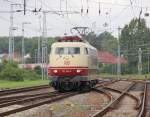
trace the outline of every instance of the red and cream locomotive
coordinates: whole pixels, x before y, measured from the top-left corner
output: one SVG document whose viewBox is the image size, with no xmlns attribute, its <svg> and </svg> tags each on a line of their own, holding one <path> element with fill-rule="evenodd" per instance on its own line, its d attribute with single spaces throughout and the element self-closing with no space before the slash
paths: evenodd
<svg viewBox="0 0 150 117">
<path fill-rule="evenodd" d="M 65 91 L 63 90 L 68 91 L 75 89 L 80 89 L 93 87 L 97 82 L 97 80 L 92 76 L 96 74 L 98 67 L 97 53 L 97 49 L 90 45 L 89 43 L 77 36 L 67 36 L 58 40 L 58 42 L 53 43 L 51 47 L 51 50 L 48 71 L 49 79 L 50 77 L 52 88 L 53 86 L 56 90 Z"/>
</svg>

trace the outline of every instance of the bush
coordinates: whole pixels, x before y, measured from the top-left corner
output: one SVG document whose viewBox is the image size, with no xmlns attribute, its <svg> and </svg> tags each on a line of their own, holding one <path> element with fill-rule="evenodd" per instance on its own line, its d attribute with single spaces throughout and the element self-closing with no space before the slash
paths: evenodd
<svg viewBox="0 0 150 117">
<path fill-rule="evenodd" d="M 0 72 L 1 72 L 3 68 L 3 64 L 0 63 Z"/>
<path fill-rule="evenodd" d="M 40 74 L 39 67 L 35 69 L 37 70 L 35 71 L 34 71 L 30 69 L 22 69 L 18 68 L 18 67 L 17 63 L 11 62 L 12 63 L 6 62 L 5 61 L 2 65 L 2 68 L 0 72 L 0 80 L 3 80 L 16 81 L 32 80 L 36 80 L 41 78 L 42 77 L 38 74 Z"/>
<path fill-rule="evenodd" d="M 40 74 L 39 76 L 35 71 L 29 69 L 25 69 L 25 71 L 24 69 L 22 75 L 24 80 L 37 80 L 41 78 Z"/>
<path fill-rule="evenodd" d="M 100 73 L 105 73 L 116 74 L 116 65 L 114 64 L 104 64 L 106 65 L 101 65 L 100 68 Z"/>
<path fill-rule="evenodd" d="M 15 63 L 6 63 L 6 64 L 1 72 L 1 78 L 0 79 L 2 80 L 17 81 L 23 81 L 22 72 L 23 71 L 19 69 Z"/>
<path fill-rule="evenodd" d="M 40 66 L 36 66 L 34 69 L 35 72 L 40 75 L 42 74 L 41 71 L 41 67 Z"/>
</svg>

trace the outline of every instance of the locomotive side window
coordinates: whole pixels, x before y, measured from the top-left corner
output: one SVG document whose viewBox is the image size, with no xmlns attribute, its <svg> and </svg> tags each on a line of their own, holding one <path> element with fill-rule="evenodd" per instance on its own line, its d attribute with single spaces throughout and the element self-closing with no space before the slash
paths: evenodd
<svg viewBox="0 0 150 117">
<path fill-rule="evenodd" d="M 63 54 L 68 55 L 66 54 L 70 55 L 75 54 L 80 54 L 80 48 L 78 47 L 60 47 L 56 48 L 56 49 L 55 53 L 58 54 Z"/>
</svg>

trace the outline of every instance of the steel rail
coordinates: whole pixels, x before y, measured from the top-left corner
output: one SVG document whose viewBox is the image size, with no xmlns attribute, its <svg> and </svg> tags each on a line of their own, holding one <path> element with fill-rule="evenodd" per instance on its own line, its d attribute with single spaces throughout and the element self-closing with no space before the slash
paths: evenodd
<svg viewBox="0 0 150 117">
<path fill-rule="evenodd" d="M 40 89 L 48 88 L 51 86 L 47 85 L 42 85 L 38 86 L 30 87 L 15 89 L 13 89 L 0 91 L 0 96 L 8 95 L 13 94 L 24 92 L 26 92 Z"/>
<path fill-rule="evenodd" d="M 0 117 L 8 116 L 8 115 L 23 111 L 36 107 L 46 104 L 48 104 L 62 99 L 70 97 L 81 93 L 77 92 L 73 92 L 75 93 L 70 93 L 58 95 L 59 96 L 52 97 L 49 99 L 47 99 L 43 101 L 37 102 L 33 104 L 28 105 L 26 106 L 11 110 L 0 113 Z"/>
<path fill-rule="evenodd" d="M 91 89 L 99 93 L 103 93 L 104 95 L 108 97 L 109 101 L 112 101 L 113 100 L 113 96 L 111 95 L 112 94 L 103 89 L 93 88 Z"/>
<path fill-rule="evenodd" d="M 0 104 L 8 102 L 16 101 L 20 98 L 22 98 L 33 97 L 43 95 L 48 93 L 40 93 L 38 94 L 32 94 L 28 95 L 24 94 L 26 95 L 13 96 L 1 97 L 0 100 Z M 111 82 L 109 81 L 105 81 L 101 80 L 100 79 L 99 84 Z M 23 89 L 29 89 L 27 88 L 20 88 Z M 39 86 L 37 86 L 35 87 L 34 88 L 35 88 L 38 87 L 39 89 Z M 28 88 L 33 88 L 32 86 Z M 16 89 L 19 90 L 21 89 Z M 45 84 L 44 86 L 46 86 Z M 11 89 L 11 91 L 12 91 L 12 90 Z M 13 91 L 14 91 L 14 90 L 13 89 Z"/>
<path fill-rule="evenodd" d="M 102 85 L 102 87 L 112 84 L 116 82 L 119 82 L 121 80 L 112 80 L 114 81 L 110 80 L 112 81 L 101 82 L 97 84 L 94 88 L 101 87 Z"/>
<path fill-rule="evenodd" d="M 39 93 L 37 94 L 32 94 L 28 95 L 24 94 L 26 95 L 13 96 L 1 97 L 0 100 L 0 104 L 8 102 L 16 101 L 20 98 L 23 99 L 21 98 L 33 97 L 43 95 L 48 93 Z M 105 81 L 101 80 L 100 79 L 99 84 L 111 82 L 109 81 Z M 22 88 L 25 89 L 27 88 Z M 38 88 L 39 88 L 39 87 L 38 86 Z M 20 90 L 20 89 L 19 88 L 19 90 Z"/>
<path fill-rule="evenodd" d="M 129 78 L 120 78 L 120 81 L 122 81 L 135 82 L 143 83 L 146 82 L 141 79 L 140 81 L 140 79 L 132 78 L 133 79 Z M 116 79 L 115 75 L 114 77 L 100 77 L 100 78 L 104 79 L 108 78 L 106 79 Z M 148 82 L 148 81 L 147 80 L 147 82 Z"/>
<path fill-rule="evenodd" d="M 141 104 L 141 100 L 136 97 L 133 95 L 127 92 L 125 92 L 125 96 L 126 95 L 130 97 L 134 100 L 136 101 L 135 109 L 139 109 Z M 118 93 L 122 94 L 120 93 L 124 92 L 122 91 L 108 87 L 103 87 L 104 89 Z"/>
<path fill-rule="evenodd" d="M 146 101 L 147 87 L 147 83 L 145 81 L 143 93 L 142 104 L 137 116 L 138 117 L 144 117 L 145 116 L 146 108 Z"/>
<path fill-rule="evenodd" d="M 136 84 L 134 83 L 130 84 L 125 90 L 126 91 L 124 91 L 119 95 L 121 96 L 118 96 L 115 100 L 111 101 L 108 105 L 98 112 L 91 117 L 101 117 L 109 111 L 112 107 L 113 106 L 119 102 L 126 93 L 127 92 Z"/>
<path fill-rule="evenodd" d="M 18 96 L 6 97 L 0 98 L 0 105 L 4 103 L 8 103 L 18 101 L 25 99 L 29 98 L 27 99 L 31 98 L 35 98 L 39 96 L 49 95 L 57 93 L 57 91 L 54 91 L 54 92 L 40 93 L 36 94 L 24 95 Z"/>
<path fill-rule="evenodd" d="M 3 92 L 8 91 L 12 91 L 16 90 L 16 91 L 21 89 L 25 89 L 38 87 L 45 86 L 49 86 L 47 85 L 41 85 L 37 86 L 25 87 L 20 88 L 8 89 L 1 90 L 0 93 Z"/>
<path fill-rule="evenodd" d="M 56 90 L 55 92 L 48 93 L 43 95 L 32 97 L 30 97 L 26 99 L 22 99 L 14 101 L 12 101 L 0 104 L 0 108 L 6 107 L 9 106 L 16 104 L 24 103 L 33 101 L 39 99 L 51 98 L 49 97 L 60 95 L 60 92 L 59 94 Z M 63 93 L 62 92 L 62 94 L 63 94 Z"/>
<path fill-rule="evenodd" d="M 0 104 L 7 102 L 16 101 L 16 100 L 25 98 L 38 96 L 43 95 L 45 95 L 49 93 L 54 93 L 52 92 L 49 92 L 45 93 L 39 93 L 33 94 L 21 95 L 15 96 L 1 97 L 0 100 Z"/>
</svg>

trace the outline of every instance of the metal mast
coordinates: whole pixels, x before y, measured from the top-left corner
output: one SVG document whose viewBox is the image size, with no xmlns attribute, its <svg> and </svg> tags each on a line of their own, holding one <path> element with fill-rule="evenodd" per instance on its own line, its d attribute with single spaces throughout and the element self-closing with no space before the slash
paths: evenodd
<svg viewBox="0 0 150 117">
<path fill-rule="evenodd" d="M 41 28 L 42 30 L 41 25 L 41 16 L 39 16 L 39 32 L 38 45 L 38 55 L 37 53 L 38 58 L 37 62 L 40 63 L 41 63 Z"/>
<path fill-rule="evenodd" d="M 17 30 L 17 28 L 13 27 L 13 22 L 14 24 L 13 20 L 14 20 L 13 14 L 14 16 L 14 8 L 12 7 L 16 6 L 20 6 L 20 4 L 10 4 L 10 21 L 9 34 L 9 61 L 12 61 L 14 57 L 14 38 L 13 34 L 14 34 L 13 30 Z"/>
<path fill-rule="evenodd" d="M 24 68 L 25 61 L 24 57 L 25 55 L 25 51 L 24 38 L 24 25 L 26 24 L 30 24 L 30 22 L 23 22 L 22 25 L 22 64 Z"/>
<path fill-rule="evenodd" d="M 117 64 L 117 74 L 119 80 L 120 78 L 121 72 L 121 68 L 120 57 L 121 59 L 120 52 L 120 34 L 121 28 L 119 26 L 118 31 L 118 51 Z"/>
<path fill-rule="evenodd" d="M 10 14 L 11 12 L 10 17 L 10 22 L 9 35 L 9 61 L 12 61 L 13 59 L 13 55 L 12 57 L 13 51 L 13 4 L 11 4 L 10 7 Z"/>
<path fill-rule="evenodd" d="M 25 54 L 24 41 L 24 21 L 22 24 L 22 64 L 24 69 L 25 60 L 24 59 Z"/>
<path fill-rule="evenodd" d="M 46 12 L 43 11 L 43 32 L 42 37 L 43 35 L 42 42 L 42 79 L 47 78 L 47 67 L 48 61 L 47 58 L 48 60 L 48 56 L 47 45 L 48 45 L 47 42 L 47 38 L 46 37 L 47 33 L 46 20 Z"/>
<path fill-rule="evenodd" d="M 139 48 L 138 53 L 138 60 L 139 58 L 138 65 L 138 74 L 141 75 L 142 73 L 142 52 L 141 48 Z"/>
</svg>

